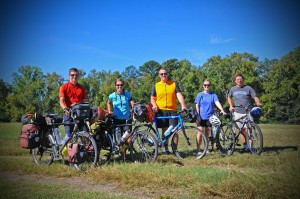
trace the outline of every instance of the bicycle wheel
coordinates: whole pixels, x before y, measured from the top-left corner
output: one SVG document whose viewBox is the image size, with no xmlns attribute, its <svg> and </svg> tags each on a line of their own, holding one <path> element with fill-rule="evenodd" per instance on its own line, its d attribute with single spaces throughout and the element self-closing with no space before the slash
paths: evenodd
<svg viewBox="0 0 300 199">
<path fill-rule="evenodd" d="M 225 126 L 219 126 L 217 130 L 216 139 L 216 145 L 220 153 L 221 154 L 225 156 L 229 156 L 233 154 L 235 147 L 235 134 L 231 126 L 227 125 L 223 125 Z"/>
<path fill-rule="evenodd" d="M 134 131 L 129 145 L 130 151 L 131 160 L 134 162 L 147 162 L 151 163 L 156 161 L 158 154 L 158 146 L 157 142 L 156 137 L 147 131 L 143 130 L 135 129 Z"/>
<path fill-rule="evenodd" d="M 75 133 L 70 142 L 74 144 L 78 144 L 79 152 L 80 150 L 79 155 L 82 157 L 84 157 L 84 161 L 79 163 L 74 163 L 74 167 L 78 170 L 87 170 L 87 169 L 95 167 L 97 163 L 98 157 L 98 151 L 96 143 L 94 139 L 89 133 L 84 131 L 80 131 L 80 132 Z"/>
<path fill-rule="evenodd" d="M 260 128 L 257 124 L 253 123 L 250 124 L 251 128 L 247 128 L 246 138 L 247 144 L 248 145 L 250 150 L 252 154 L 259 155 L 261 154 L 263 147 L 263 136 Z"/>
<path fill-rule="evenodd" d="M 48 166 L 53 162 L 54 158 L 54 153 L 55 155 L 54 148 L 52 148 L 56 146 L 52 146 L 50 139 L 47 134 L 44 137 L 43 135 L 42 141 L 40 146 L 31 150 L 32 157 L 33 161 L 36 165 L 46 165 Z"/>
<path fill-rule="evenodd" d="M 200 159 L 205 156 L 206 152 L 207 152 L 208 144 L 207 138 L 205 134 L 197 128 L 192 126 L 186 126 L 178 129 L 173 135 L 171 144 L 173 152 L 178 158 L 183 159 L 188 157 L 192 157 L 196 159 L 196 160 Z"/>
<path fill-rule="evenodd" d="M 113 148 L 113 141 L 111 135 L 104 131 L 97 131 L 94 136 L 93 136 L 96 142 L 98 150 L 99 157 L 98 158 L 98 165 L 100 166 L 105 164 L 110 160 Z"/>
</svg>

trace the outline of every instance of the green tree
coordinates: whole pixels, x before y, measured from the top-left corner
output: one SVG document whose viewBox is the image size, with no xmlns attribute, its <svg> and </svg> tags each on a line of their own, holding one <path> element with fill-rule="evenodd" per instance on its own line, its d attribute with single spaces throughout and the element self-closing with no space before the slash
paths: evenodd
<svg viewBox="0 0 300 199">
<path fill-rule="evenodd" d="M 300 89 L 300 73 L 299 69 L 300 63 L 300 47 L 297 48 L 281 58 L 279 61 L 274 63 L 269 69 L 265 76 L 265 80 L 263 86 L 265 93 L 262 97 L 262 99 L 265 103 L 264 107 L 264 111 L 268 117 L 276 121 L 294 123 L 299 123 L 300 119 L 300 104 L 299 106 L 300 97 L 299 93 Z"/>
<path fill-rule="evenodd" d="M 18 73 L 14 73 L 13 76 L 12 87 L 12 91 L 7 97 L 7 110 L 10 116 L 12 121 L 19 121 L 22 114 L 26 113 L 41 112 L 41 114 L 44 110 L 43 102 L 45 98 L 45 86 L 44 77 L 42 72 L 40 68 L 36 67 L 32 67 L 27 65 L 28 66 L 22 66 L 18 69 Z"/>
<path fill-rule="evenodd" d="M 11 90 L 11 86 L 3 81 L 3 79 L 0 79 L 0 110 L 0 121 L 4 122 L 8 122 L 10 120 L 9 117 L 6 107 L 7 101 L 6 99 L 9 94 Z"/>
</svg>

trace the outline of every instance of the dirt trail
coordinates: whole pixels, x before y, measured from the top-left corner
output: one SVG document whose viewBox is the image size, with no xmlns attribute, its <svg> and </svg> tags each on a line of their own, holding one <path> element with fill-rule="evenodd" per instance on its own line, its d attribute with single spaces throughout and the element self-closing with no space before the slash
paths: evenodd
<svg viewBox="0 0 300 199">
<path fill-rule="evenodd" d="M 12 172 L 6 172 L 0 171 L 0 179 L 4 181 L 14 181 L 25 180 L 38 182 L 38 181 L 46 183 L 51 183 L 60 184 L 63 186 L 67 186 L 74 187 L 81 190 L 86 190 L 98 192 L 104 192 L 115 196 L 118 195 L 125 195 L 129 197 L 141 199 L 159 198 L 159 195 L 157 195 L 153 193 L 151 195 L 140 190 L 132 190 L 124 191 L 119 188 L 117 184 L 118 183 L 101 184 L 97 184 L 90 181 L 86 179 L 77 177 L 67 178 L 59 178 L 40 175 L 34 174 L 19 174 Z"/>
</svg>

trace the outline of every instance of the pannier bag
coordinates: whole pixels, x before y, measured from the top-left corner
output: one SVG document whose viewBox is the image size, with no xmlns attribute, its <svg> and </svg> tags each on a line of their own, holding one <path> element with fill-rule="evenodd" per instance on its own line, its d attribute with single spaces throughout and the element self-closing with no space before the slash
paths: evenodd
<svg viewBox="0 0 300 199">
<path fill-rule="evenodd" d="M 21 119 L 22 125 L 29 124 L 31 121 L 31 116 L 32 118 L 33 114 L 28 113 L 30 114 L 23 114 L 21 117 Z"/>
<path fill-rule="evenodd" d="M 85 148 L 82 146 L 76 143 L 69 143 L 67 144 L 68 152 L 68 161 L 71 163 L 83 163 L 85 159 L 86 154 L 85 152 Z"/>
<path fill-rule="evenodd" d="M 146 104 L 146 110 L 147 108 L 146 116 L 146 120 L 147 124 L 149 122 L 154 122 L 154 114 L 152 108 L 153 107 L 149 104 Z"/>
<path fill-rule="evenodd" d="M 146 121 L 146 115 L 147 109 L 145 104 L 135 103 L 133 107 L 133 110 L 134 118 L 140 122 L 142 122 Z"/>
<path fill-rule="evenodd" d="M 96 121 L 105 121 L 106 118 L 105 117 L 108 113 L 108 111 L 103 109 L 102 108 L 98 106 L 95 106 L 91 108 L 92 114 L 92 116 L 91 121 L 95 122 Z"/>
<path fill-rule="evenodd" d="M 84 103 L 80 104 L 75 104 L 72 108 L 72 116 L 74 119 L 83 120 L 89 118 L 90 118 L 90 107 L 88 103 Z"/>
<path fill-rule="evenodd" d="M 22 130 L 20 136 L 20 145 L 22 148 L 29 149 L 33 149 L 37 147 L 41 144 L 41 132 L 39 126 L 35 124 L 26 124 L 22 126 Z"/>
</svg>

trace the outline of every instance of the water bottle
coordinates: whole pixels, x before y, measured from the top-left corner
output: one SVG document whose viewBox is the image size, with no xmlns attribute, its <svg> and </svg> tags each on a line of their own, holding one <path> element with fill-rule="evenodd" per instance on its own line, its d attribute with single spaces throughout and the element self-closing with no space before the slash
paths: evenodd
<svg viewBox="0 0 300 199">
<path fill-rule="evenodd" d="M 214 125 L 212 128 L 212 137 L 215 138 L 216 136 L 216 127 Z"/>
<path fill-rule="evenodd" d="M 59 145 L 63 144 L 62 143 L 62 139 L 61 132 L 60 134 L 59 128 L 54 128 L 54 134 L 56 139 L 56 143 Z"/>
<path fill-rule="evenodd" d="M 128 138 L 130 134 L 129 131 L 125 131 L 125 132 L 121 138 L 121 142 L 125 142 L 127 138 Z"/>
<path fill-rule="evenodd" d="M 172 125 L 170 126 L 169 127 L 164 133 L 164 136 L 167 137 L 171 134 L 171 129 L 172 131 L 173 127 Z"/>
<path fill-rule="evenodd" d="M 121 141 L 121 131 L 120 127 L 117 127 L 115 130 L 115 138 L 117 143 L 119 144 Z"/>
</svg>

